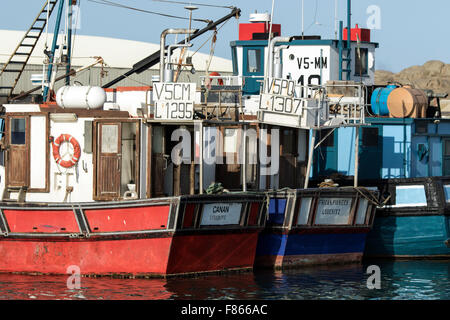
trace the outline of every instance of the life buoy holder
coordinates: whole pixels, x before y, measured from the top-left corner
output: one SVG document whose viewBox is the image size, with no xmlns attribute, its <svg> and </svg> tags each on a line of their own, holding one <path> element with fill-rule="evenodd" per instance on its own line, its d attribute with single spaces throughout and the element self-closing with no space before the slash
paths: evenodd
<svg viewBox="0 0 450 320">
<path fill-rule="evenodd" d="M 52 146 L 52 150 L 53 156 L 56 162 L 62 167 L 69 168 L 75 165 L 79 161 L 81 153 L 81 149 L 79 143 L 75 138 L 68 134 L 61 134 L 57 139 L 53 141 Z M 71 143 L 74 149 L 73 154 L 70 160 L 63 160 L 60 154 L 60 146 L 62 142 L 67 142 Z"/>
<path fill-rule="evenodd" d="M 213 77 L 221 76 L 220 73 L 216 72 L 211 72 L 206 80 L 205 84 L 210 90 L 212 82 L 213 79 L 209 78 L 210 77 L 215 76 Z M 223 86 L 224 84 L 223 79 L 221 78 L 215 78 L 220 86 Z"/>
</svg>

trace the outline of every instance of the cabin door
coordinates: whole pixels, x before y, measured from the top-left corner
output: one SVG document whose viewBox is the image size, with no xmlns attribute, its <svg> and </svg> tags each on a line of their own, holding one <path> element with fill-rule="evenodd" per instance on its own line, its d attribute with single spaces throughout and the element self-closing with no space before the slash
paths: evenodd
<svg viewBox="0 0 450 320">
<path fill-rule="evenodd" d="M 223 137 L 223 164 L 218 163 L 215 165 L 216 169 L 215 170 L 216 182 L 220 182 L 227 189 L 234 190 L 241 189 L 242 183 L 242 168 L 240 163 L 239 154 L 241 147 L 241 130 L 237 127 L 223 127 L 219 129 Z M 220 150 L 220 140 L 216 145 L 216 150 Z"/>
<path fill-rule="evenodd" d="M 263 80 L 264 72 L 264 47 L 243 47 L 243 76 L 247 78 L 245 78 L 245 83 L 243 89 L 243 94 L 248 95 L 255 95 L 260 93 L 261 84 L 259 81 Z"/>
<path fill-rule="evenodd" d="M 373 125 L 370 127 L 364 127 L 360 129 L 356 128 L 355 130 L 360 130 L 359 153 L 359 175 L 360 179 L 380 179 L 381 175 L 383 158 L 383 146 L 382 133 L 378 132 L 383 128 Z"/>
<path fill-rule="evenodd" d="M 97 166 L 97 197 L 110 199 L 120 197 L 122 157 L 121 150 L 121 123 L 98 123 L 98 141 Z"/>
<path fill-rule="evenodd" d="M 151 188 L 153 197 L 162 197 L 165 195 L 164 190 L 164 186 L 166 171 L 168 167 L 168 160 L 169 156 L 165 152 L 166 149 L 165 144 L 165 127 L 156 125 L 152 127 L 152 154 L 151 165 L 152 163 L 151 172 Z"/>
<path fill-rule="evenodd" d="M 444 139 L 443 142 L 443 175 L 446 176 L 450 176 L 450 139 Z"/>
<path fill-rule="evenodd" d="M 29 164 L 29 117 L 25 116 L 19 117 L 8 117 L 7 119 L 6 128 L 8 128 L 7 137 L 7 141 L 6 178 L 6 184 L 10 187 L 14 187 L 29 186 L 30 175 Z"/>
<path fill-rule="evenodd" d="M 319 130 L 316 134 L 316 146 L 320 141 L 320 144 L 316 151 L 314 155 L 315 156 L 313 160 L 317 160 L 315 168 L 314 172 L 316 177 L 327 176 L 337 172 L 337 130 L 329 129 Z"/>
</svg>

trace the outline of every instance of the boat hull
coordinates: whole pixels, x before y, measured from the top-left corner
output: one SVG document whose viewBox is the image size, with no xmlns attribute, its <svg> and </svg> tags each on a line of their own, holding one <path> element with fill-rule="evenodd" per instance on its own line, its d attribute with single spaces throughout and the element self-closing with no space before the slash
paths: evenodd
<svg viewBox="0 0 450 320">
<path fill-rule="evenodd" d="M 446 215 L 405 216 L 392 215 L 384 216 L 381 215 L 376 217 L 373 229 L 368 235 L 365 256 L 370 257 L 399 258 L 450 258 L 450 248 L 447 243 L 450 238 L 450 216 Z"/>
<path fill-rule="evenodd" d="M 113 203 L 106 205 L 75 205 L 70 210 L 65 206 L 15 208 L 10 205 L 2 207 L 0 221 L 1 232 L 0 241 L 0 272 L 9 272 L 39 274 L 68 274 L 74 266 L 82 275 L 145 276 L 164 276 L 238 270 L 251 270 L 253 266 L 258 236 L 263 227 L 265 211 L 263 196 L 233 195 L 235 196 L 194 196 L 163 199 L 145 202 Z M 222 211 L 219 216 L 207 211 L 215 206 L 223 208 L 233 207 L 235 216 L 230 218 Z M 214 222 L 207 221 L 210 217 Z"/>
<path fill-rule="evenodd" d="M 260 234 L 257 251 L 256 265 L 263 267 L 285 268 L 312 265 L 339 264 L 354 263 L 360 262 L 362 259 L 366 237 L 366 233 L 338 233 L 339 231 L 324 230 L 326 233 L 300 234 Z"/>
<path fill-rule="evenodd" d="M 352 263 L 361 262 L 365 246 L 366 237 L 372 224 L 375 207 L 357 191 L 351 189 L 332 188 L 328 189 L 316 189 L 298 190 L 282 194 L 276 194 L 271 196 L 269 208 L 269 221 L 264 231 L 259 236 L 256 252 L 255 267 L 280 269 L 315 265 Z"/>
</svg>

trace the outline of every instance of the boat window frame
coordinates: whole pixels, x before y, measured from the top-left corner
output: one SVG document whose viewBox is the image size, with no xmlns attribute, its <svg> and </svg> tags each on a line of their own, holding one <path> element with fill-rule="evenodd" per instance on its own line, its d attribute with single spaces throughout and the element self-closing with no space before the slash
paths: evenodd
<svg viewBox="0 0 450 320">
<path fill-rule="evenodd" d="M 417 207 L 427 207 L 428 203 L 426 186 L 423 184 L 398 184 L 400 185 L 395 185 L 393 189 L 394 189 L 395 193 L 394 204 L 388 207 L 396 208 Z M 399 196 L 398 190 L 399 188 L 406 189 L 412 189 L 416 188 L 419 189 L 419 187 L 423 188 L 423 194 L 425 197 L 425 203 L 421 202 L 412 203 L 408 203 L 398 204 L 398 194 Z"/>
<path fill-rule="evenodd" d="M 4 115 L 4 133 L 3 135 L 4 143 L 3 147 L 6 152 L 4 153 L 4 164 L 5 170 L 9 156 L 6 153 L 9 152 L 10 144 L 10 122 L 11 118 L 26 118 L 26 142 L 25 144 L 28 150 L 27 169 L 28 167 L 27 188 L 27 193 L 50 193 L 50 161 L 53 161 L 50 157 L 50 145 L 49 141 L 50 135 L 50 120 L 48 112 L 11 112 Z M 44 188 L 30 188 L 31 178 L 31 131 L 30 133 L 31 125 L 31 117 L 45 117 L 45 143 L 46 147 L 45 154 L 45 159 Z M 9 185 L 8 176 L 5 171 L 5 189 Z"/>
<path fill-rule="evenodd" d="M 354 76 L 368 76 L 369 70 L 368 63 L 369 49 L 367 48 L 355 48 L 354 54 L 355 52 Z M 358 58 L 358 49 L 360 50 L 361 54 L 361 59 Z M 364 63 L 358 63 L 358 61 L 364 60 Z M 363 70 L 358 70 L 361 68 Z"/>
<path fill-rule="evenodd" d="M 98 147 L 98 140 L 99 136 L 98 131 L 98 123 L 116 123 L 121 125 L 125 122 L 127 123 L 131 122 L 136 124 L 136 135 L 135 139 L 136 149 L 134 152 L 135 164 L 134 180 L 136 187 L 135 191 L 138 196 L 138 200 L 140 197 L 141 178 L 140 174 L 141 152 L 141 140 L 140 142 L 141 128 L 140 123 L 142 119 L 136 118 L 103 118 L 99 119 L 94 119 L 92 123 L 93 128 L 92 137 L 92 143 L 93 175 L 92 196 L 93 200 L 99 201 L 108 200 L 115 200 L 115 197 L 97 195 L 97 172 L 98 166 L 97 161 L 99 152 Z M 122 144 L 122 137 L 120 133 L 120 140 Z M 120 195 L 119 199 L 123 199 L 123 195 Z"/>
</svg>

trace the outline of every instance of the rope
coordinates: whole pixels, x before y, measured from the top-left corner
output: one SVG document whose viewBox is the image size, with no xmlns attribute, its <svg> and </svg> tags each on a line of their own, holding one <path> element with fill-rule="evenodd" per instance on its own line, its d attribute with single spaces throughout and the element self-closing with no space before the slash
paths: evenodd
<svg viewBox="0 0 450 320">
<path fill-rule="evenodd" d="M 208 187 L 206 190 L 206 193 L 209 194 L 222 194 L 225 190 L 221 183 L 216 183 L 212 182 Z"/>
<path fill-rule="evenodd" d="M 375 198 L 374 194 L 371 191 L 364 187 L 353 187 L 357 192 L 371 203 L 374 205 L 375 205 L 380 208 L 384 207 L 387 203 L 391 197 L 391 195 L 388 196 L 388 197 L 381 201 Z M 369 194 L 370 196 L 370 197 L 368 196 Z"/>
</svg>

